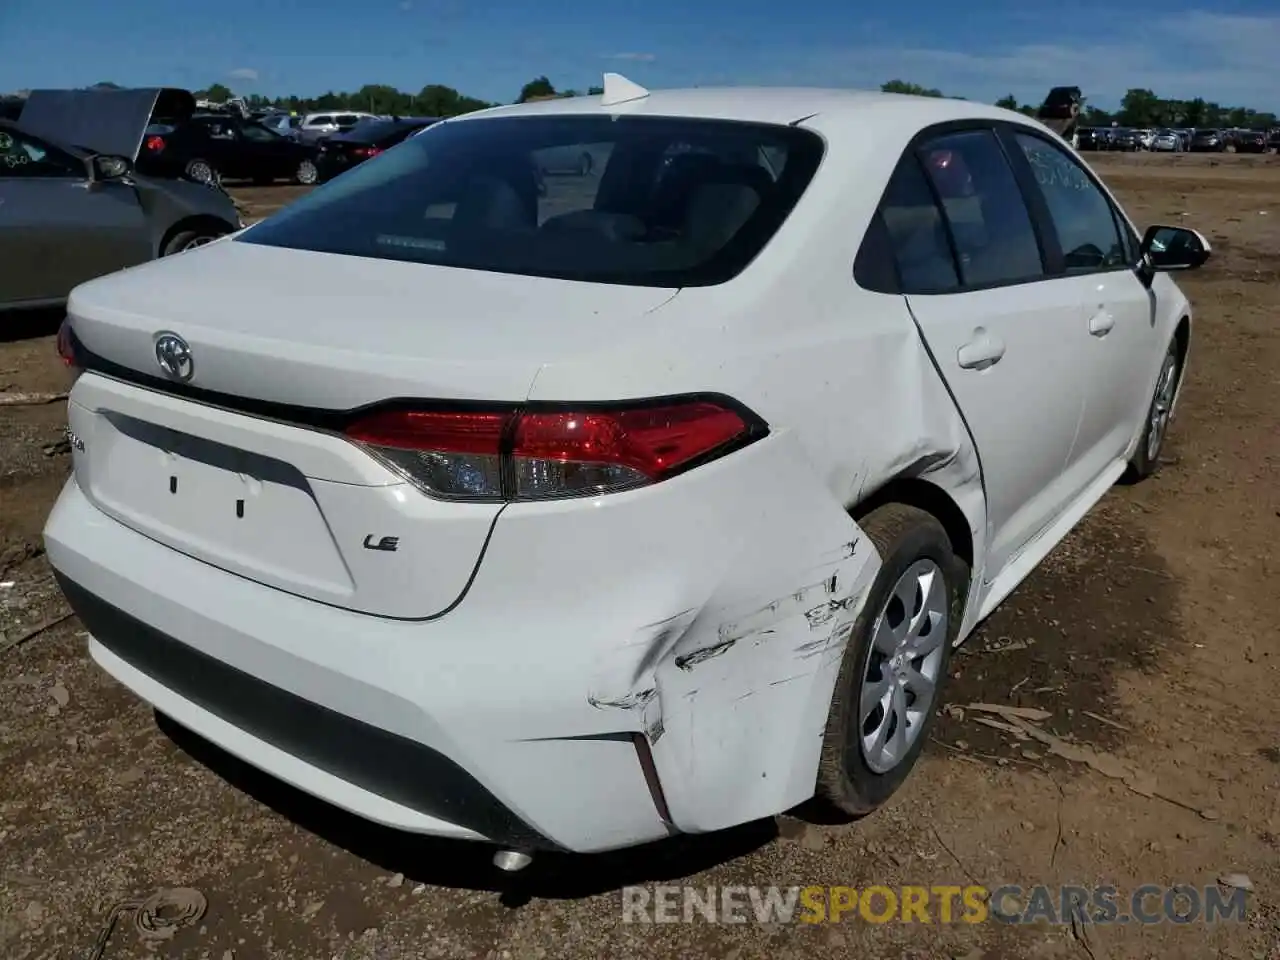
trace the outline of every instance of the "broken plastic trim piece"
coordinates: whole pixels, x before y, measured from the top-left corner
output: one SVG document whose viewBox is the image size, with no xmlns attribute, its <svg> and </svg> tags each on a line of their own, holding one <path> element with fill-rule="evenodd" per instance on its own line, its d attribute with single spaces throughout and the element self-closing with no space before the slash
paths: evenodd
<svg viewBox="0 0 1280 960">
<path fill-rule="evenodd" d="M 616 73 L 605 72 L 603 76 L 603 91 L 601 95 L 601 105 L 610 106 L 640 100 L 649 96 L 649 91 L 645 88 Z"/>
</svg>

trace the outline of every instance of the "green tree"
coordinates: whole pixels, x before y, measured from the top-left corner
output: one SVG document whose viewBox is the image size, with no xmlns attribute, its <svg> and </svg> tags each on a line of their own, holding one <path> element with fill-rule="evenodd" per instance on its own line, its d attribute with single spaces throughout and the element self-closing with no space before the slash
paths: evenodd
<svg viewBox="0 0 1280 960">
<path fill-rule="evenodd" d="M 587 91 L 587 96 L 601 96 L 604 91 L 602 86 L 590 86 Z"/>
<path fill-rule="evenodd" d="M 540 76 L 525 84 L 521 90 L 517 103 L 523 103 L 533 99 L 557 96 L 557 91 L 546 76 Z"/>
<path fill-rule="evenodd" d="M 941 91 L 935 88 L 927 88 L 919 84 L 911 83 L 898 79 L 893 79 L 881 85 L 881 92 L 940 98 L 944 96 Z"/>
<path fill-rule="evenodd" d="M 1019 107 L 1017 99 L 1013 94 L 1009 94 L 996 101 L 994 105 L 1004 109 L 1016 111 Z"/>
<path fill-rule="evenodd" d="M 1203 98 L 1197 97 L 1184 103 L 1183 121 L 1188 127 L 1196 128 L 1204 126 L 1206 116 L 1207 104 Z"/>
<path fill-rule="evenodd" d="M 1093 105 L 1088 105 L 1082 110 L 1081 117 L 1082 126 L 1097 127 L 1110 126 L 1114 118 L 1112 114 Z"/>
<path fill-rule="evenodd" d="M 1121 124 L 1131 127 L 1147 127 L 1158 123 L 1161 115 L 1161 102 L 1151 89 L 1133 88 L 1128 90 L 1122 99 L 1118 118 Z"/>
</svg>

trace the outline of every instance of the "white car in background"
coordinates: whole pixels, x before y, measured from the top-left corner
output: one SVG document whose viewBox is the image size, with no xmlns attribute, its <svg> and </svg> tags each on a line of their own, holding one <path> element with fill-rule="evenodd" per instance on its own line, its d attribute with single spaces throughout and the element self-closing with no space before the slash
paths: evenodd
<svg viewBox="0 0 1280 960">
<path fill-rule="evenodd" d="M 381 824 L 501 845 L 500 866 L 520 867 L 534 850 L 602 851 L 775 815 L 817 794 L 850 815 L 873 810 L 901 785 L 925 744 L 953 651 L 1120 478 L 1155 471 L 1187 357 L 1192 311 L 1168 272 L 1196 267 L 1210 255 L 1205 238 L 1179 226 L 1137 231 L 1106 188 L 1060 138 L 1033 119 L 975 102 L 842 91 L 703 89 L 651 93 L 610 75 L 603 96 L 501 107 L 437 124 L 227 241 L 83 285 L 72 294 L 60 350 L 80 372 L 68 404 L 75 469 L 46 525 L 47 554 L 103 668 L 177 722 L 292 785 Z M 598 176 L 537 181 L 542 151 L 568 157 L 590 145 L 609 155 Z"/>
<path fill-rule="evenodd" d="M 361 121 L 368 119 L 377 119 L 376 115 L 368 113 L 352 111 L 331 111 L 319 113 L 311 113 L 303 116 L 300 123 L 294 125 L 293 135 L 305 142 L 314 142 L 341 132 L 349 131 Z"/>
</svg>

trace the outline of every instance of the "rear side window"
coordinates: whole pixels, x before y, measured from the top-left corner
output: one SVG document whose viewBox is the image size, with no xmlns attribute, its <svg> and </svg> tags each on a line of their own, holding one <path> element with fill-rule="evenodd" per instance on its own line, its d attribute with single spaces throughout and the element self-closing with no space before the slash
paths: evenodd
<svg viewBox="0 0 1280 960">
<path fill-rule="evenodd" d="M 1038 279 L 1044 276 L 1044 266 L 1032 220 L 1011 167 L 994 132 L 980 129 L 943 136 L 925 143 L 918 153 L 941 201 L 958 257 L 962 284 L 966 286 L 984 286 Z"/>
<path fill-rule="evenodd" d="M 920 164 L 913 154 L 903 158 L 891 179 L 882 202 L 880 214 L 893 251 L 902 292 L 916 294 L 943 293 L 959 288 L 960 282 L 943 218 Z"/>
<path fill-rule="evenodd" d="M 323 115 L 314 117 L 310 121 L 310 125 L 315 126 L 333 125 L 333 119 L 331 116 Z"/>
<path fill-rule="evenodd" d="M 810 182 L 822 157 L 823 143 L 813 132 L 787 126 L 700 119 L 572 116 L 482 118 L 438 124 L 320 188 L 237 238 L 239 242 L 507 273 L 619 284 L 676 287 L 722 283 L 743 270 L 779 229 Z"/>
</svg>

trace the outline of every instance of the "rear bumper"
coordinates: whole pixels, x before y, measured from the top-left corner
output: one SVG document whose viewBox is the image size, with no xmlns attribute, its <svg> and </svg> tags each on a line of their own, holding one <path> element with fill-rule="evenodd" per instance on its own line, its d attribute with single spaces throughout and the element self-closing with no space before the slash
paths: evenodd
<svg viewBox="0 0 1280 960">
<path fill-rule="evenodd" d="M 92 637 L 90 650 L 100 666 L 172 719 L 260 769 L 355 814 L 402 830 L 585 853 L 633 845 L 681 831 L 713 830 L 782 811 L 812 795 L 825 718 L 846 638 L 880 560 L 845 512 L 811 473 L 785 433 L 652 489 L 586 502 L 533 504 L 507 508 L 464 602 L 432 623 L 397 621 L 346 611 L 284 593 L 186 556 L 133 531 L 100 511 L 69 480 L 44 531 L 49 559 Z"/>
</svg>

